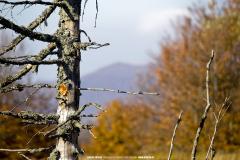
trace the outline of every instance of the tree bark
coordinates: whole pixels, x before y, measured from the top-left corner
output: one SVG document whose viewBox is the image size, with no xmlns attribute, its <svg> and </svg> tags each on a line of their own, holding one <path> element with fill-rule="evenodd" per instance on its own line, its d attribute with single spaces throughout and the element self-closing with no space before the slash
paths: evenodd
<svg viewBox="0 0 240 160">
<path fill-rule="evenodd" d="M 66 121 L 69 116 L 73 114 L 77 110 L 79 106 L 80 94 L 79 87 L 80 89 L 80 63 L 81 57 L 79 49 L 74 47 L 74 42 L 80 42 L 80 35 L 79 22 L 81 6 L 81 0 L 65 0 L 71 13 L 65 11 L 65 9 L 61 9 L 59 14 L 60 16 L 58 36 L 60 39 L 60 44 L 58 44 L 59 50 L 60 50 L 59 59 L 63 59 L 63 64 L 58 64 L 58 83 L 57 81 L 58 92 L 57 96 L 58 102 L 58 108 L 57 113 L 60 117 L 58 123 L 60 124 Z M 78 141 L 79 129 L 74 128 L 71 123 L 66 126 L 62 128 L 58 128 L 57 134 L 60 135 L 57 141 L 56 150 L 54 151 L 59 154 L 56 159 L 65 160 L 77 160 L 80 152 Z"/>
</svg>

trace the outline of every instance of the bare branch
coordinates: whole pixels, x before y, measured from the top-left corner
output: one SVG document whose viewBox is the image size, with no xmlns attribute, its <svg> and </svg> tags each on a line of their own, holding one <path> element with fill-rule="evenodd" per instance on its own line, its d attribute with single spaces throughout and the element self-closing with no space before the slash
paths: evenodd
<svg viewBox="0 0 240 160">
<path fill-rule="evenodd" d="M 25 124 L 39 125 L 49 125 L 47 126 L 51 125 L 55 125 L 58 123 L 55 121 L 49 121 L 45 120 L 41 121 L 25 120 L 22 120 L 22 123 Z"/>
<path fill-rule="evenodd" d="M 30 158 L 20 152 L 18 154 L 27 160 L 32 160 Z"/>
<path fill-rule="evenodd" d="M 41 89 L 39 88 L 36 89 L 29 94 L 23 102 L 24 103 L 27 105 L 28 105 L 27 102 Z M 16 108 L 14 108 L 10 111 L 14 111 L 12 110 Z"/>
<path fill-rule="evenodd" d="M 29 111 L 22 111 L 18 113 L 16 113 L 9 111 L 0 111 L 0 114 L 3 115 L 12 117 L 21 119 L 23 122 L 28 123 L 26 122 L 30 123 L 35 124 L 36 121 L 36 125 L 38 123 L 55 124 L 56 124 L 59 117 L 54 114 L 42 114 Z"/>
<path fill-rule="evenodd" d="M 0 0 L 0 3 L 11 5 L 15 6 L 20 5 L 45 5 L 58 6 L 62 6 L 62 3 L 60 2 L 49 2 L 40 0 L 30 1 L 27 0 L 23 1 L 13 2 L 5 0 Z"/>
<path fill-rule="evenodd" d="M 0 93 L 4 93 L 14 91 L 14 90 L 17 91 L 22 91 L 27 88 L 34 88 L 38 89 L 43 88 L 56 88 L 56 86 L 48 84 L 37 84 L 33 85 L 19 84 L 15 84 L 17 85 L 13 85 L 7 88 L 4 88 L 0 89 Z M 80 88 L 81 91 L 95 91 L 112 92 L 124 94 L 141 95 L 156 95 L 156 96 L 160 95 L 160 93 L 154 92 L 149 92 L 139 91 L 135 92 L 127 91 L 117 90 L 102 88 Z"/>
<path fill-rule="evenodd" d="M 197 151 L 198 143 L 201 133 L 202 130 L 204 126 L 206 118 L 207 118 L 207 113 L 208 115 L 209 110 L 211 107 L 209 92 L 209 75 L 211 64 L 213 60 L 214 56 L 214 51 L 212 51 L 212 54 L 210 59 L 208 63 L 207 62 L 206 71 L 207 69 L 206 74 L 206 92 L 207 104 L 205 108 L 204 112 L 201 118 L 197 131 L 195 136 L 193 145 L 192 152 L 191 157 L 192 155 L 192 160 L 195 160 L 196 159 L 196 155 Z"/>
<path fill-rule="evenodd" d="M 92 42 L 87 42 L 83 43 L 75 42 L 74 45 L 77 49 L 87 50 L 88 49 L 96 49 L 110 45 L 110 43 L 98 44 L 100 43 Z"/>
<path fill-rule="evenodd" d="M 35 65 L 28 64 L 15 75 L 13 76 L 8 76 L 4 81 L 0 83 L 0 88 L 6 87 L 8 85 L 14 82 L 19 79 L 25 75 L 34 68 Z M 57 46 L 53 43 L 52 43 L 48 45 L 48 48 L 42 50 L 38 55 L 39 56 L 34 59 L 36 60 L 42 60 L 48 56 L 50 52 L 51 53 L 56 47 Z"/>
<path fill-rule="evenodd" d="M 14 91 L 20 91 L 20 92 L 27 88 L 34 88 L 38 89 L 45 88 L 56 88 L 56 86 L 55 85 L 45 84 L 37 84 L 33 85 L 21 84 L 14 84 L 16 85 L 8 86 L 10 87 L 0 89 L 0 93 L 4 93 Z M 140 95 L 152 95 L 159 96 L 160 94 L 161 93 L 155 92 L 150 92 L 140 91 L 134 92 L 128 91 L 116 90 L 104 88 L 80 88 L 81 91 L 98 91 L 109 92 L 113 92 L 123 94 Z"/>
<path fill-rule="evenodd" d="M 88 0 L 85 0 L 84 3 L 84 5 L 82 15 L 82 22 L 84 20 L 84 16 L 86 7 Z"/>
<path fill-rule="evenodd" d="M 212 153 L 211 156 L 212 157 L 211 160 L 213 160 L 213 159 L 215 155 L 214 143 L 218 128 L 218 126 L 219 124 L 226 112 L 229 108 L 231 105 L 231 103 L 229 103 L 229 98 L 226 98 L 219 111 L 217 116 L 215 116 L 215 121 L 214 130 L 213 134 L 211 138 L 210 144 L 207 152 L 206 157 L 205 159 L 208 160 L 208 158 L 210 154 L 211 153 Z M 215 115 L 215 113 L 213 114 Z"/>
<path fill-rule="evenodd" d="M 33 30 L 43 22 L 46 21 L 47 18 L 52 14 L 56 7 L 57 6 L 50 6 L 50 7 L 44 10 L 40 16 L 33 21 L 31 22 L 27 28 L 32 31 Z M 15 48 L 26 36 L 20 35 L 14 39 L 8 46 L 1 49 L 0 50 L 0 56 Z"/>
<path fill-rule="evenodd" d="M 31 140 L 32 141 L 34 137 L 38 135 L 44 130 L 49 127 L 48 125 L 44 127 L 39 130 L 33 135 L 32 136 L 28 141 L 26 144 L 26 145 L 30 144 Z"/>
<path fill-rule="evenodd" d="M 117 90 L 102 88 L 80 88 L 81 91 L 97 91 L 112 92 L 125 94 L 140 95 L 154 95 L 159 96 L 160 94 L 161 93 L 153 92 L 147 92 L 141 91 L 133 92 L 127 91 Z"/>
<path fill-rule="evenodd" d="M 181 111 L 179 115 L 178 119 L 175 126 L 172 137 L 171 142 L 170 148 L 168 156 L 168 160 L 172 159 L 171 158 L 173 149 L 174 141 L 176 134 L 177 129 L 182 119 L 181 119 L 183 111 Z"/>
<path fill-rule="evenodd" d="M 9 56 L 5 58 L 12 60 L 25 60 L 25 61 L 33 59 L 31 58 L 36 58 L 39 56 L 37 55 L 26 55 L 22 56 L 18 56 L 10 57 Z M 57 55 L 60 53 L 58 51 L 54 51 L 50 53 L 48 54 L 50 55 Z"/>
<path fill-rule="evenodd" d="M 22 60 L 16 60 L 5 58 L 0 58 L 0 63 L 3 64 L 18 65 L 24 65 L 28 64 L 35 65 L 46 65 L 57 64 L 61 64 L 63 61 L 59 59 L 55 60 L 50 60 L 46 61 L 42 60 L 28 60 L 30 59 Z"/>
<path fill-rule="evenodd" d="M 71 124 L 70 126 L 74 126 L 72 127 L 76 128 L 80 130 L 83 129 L 90 131 L 91 131 L 91 130 L 93 127 L 93 125 L 86 124 L 85 126 L 85 124 L 81 124 L 80 122 L 76 120 L 72 120 Z M 68 135 L 69 130 L 73 129 L 71 128 L 69 128 L 69 124 L 68 122 L 68 126 L 67 124 L 65 124 L 66 126 L 64 126 L 64 128 L 58 132 L 52 135 L 47 136 L 50 138 L 56 138 Z"/>
<path fill-rule="evenodd" d="M 89 130 L 88 130 L 91 136 L 95 139 L 97 139 L 97 138 L 94 134 L 90 128 Z"/>
<path fill-rule="evenodd" d="M 36 84 L 32 85 L 20 84 L 17 84 L 10 86 L 6 88 L 0 88 L 0 93 L 5 93 L 13 91 L 18 91 L 20 92 L 24 90 L 24 89 L 31 88 L 41 89 L 42 88 L 55 88 L 55 86 L 48 84 Z"/>
<path fill-rule="evenodd" d="M 80 123 L 79 121 L 75 121 L 74 124 L 75 127 L 81 129 L 91 130 L 93 127 L 93 125 L 89 124 L 85 125 Z"/>
<path fill-rule="evenodd" d="M 47 147 L 49 148 L 45 148 L 31 149 L 0 149 L 0 152 L 22 152 L 34 154 L 35 153 L 44 152 L 48 152 L 52 150 L 54 148 L 52 147 Z"/>
<path fill-rule="evenodd" d="M 94 27 L 96 27 L 97 23 L 98 14 L 99 10 L 98 4 L 98 0 L 95 0 L 95 4 L 96 12 L 95 16 Z M 84 2 L 82 14 L 82 22 L 84 19 L 84 17 L 86 6 L 88 2 L 88 0 L 85 0 Z"/>
<path fill-rule="evenodd" d="M 98 109 L 104 111 L 101 106 L 100 104 L 94 103 L 90 103 L 86 104 L 79 108 L 77 112 L 75 112 L 75 114 L 69 117 L 72 118 L 70 117 L 74 118 L 78 118 L 79 115 L 87 108 L 91 106 L 93 106 Z"/>
<path fill-rule="evenodd" d="M 80 28 L 80 33 L 83 33 L 87 38 L 89 42 L 92 42 L 90 36 L 88 36 L 87 32 L 81 29 Z"/>
<path fill-rule="evenodd" d="M 0 16 L 0 24 L 4 26 L 3 27 L 13 30 L 18 33 L 30 38 L 31 39 L 35 39 L 46 42 L 58 42 L 58 38 L 54 36 L 47 34 L 40 33 L 38 32 L 34 32 L 31 30 L 25 27 L 16 25 L 16 24 L 4 18 L 5 17 Z"/>
<path fill-rule="evenodd" d="M 95 22 L 94 27 L 96 27 L 97 23 L 98 14 L 99 10 L 98 4 L 98 0 L 95 0 L 96 5 L 96 9 Z"/>
<path fill-rule="evenodd" d="M 7 57 L 7 59 L 15 59 L 28 60 L 30 58 L 34 58 L 38 56 L 36 55 L 25 55 L 23 56 L 19 56 L 11 57 Z"/>
<path fill-rule="evenodd" d="M 59 128 L 63 126 L 69 122 L 71 120 L 75 120 L 80 118 L 80 114 L 88 107 L 93 106 L 100 110 L 102 110 L 101 105 L 100 105 L 96 103 L 90 103 L 86 104 L 81 107 L 79 107 L 79 109 L 72 115 L 70 115 L 66 121 L 60 124 L 59 124 L 54 128 L 49 131 L 48 130 L 45 134 L 44 132 L 44 136 L 47 136 L 58 129 Z"/>
<path fill-rule="evenodd" d="M 85 115 L 81 115 L 80 117 L 89 117 L 93 118 L 94 117 L 98 117 L 100 115 L 95 115 L 91 114 L 87 115 L 83 114 Z"/>
</svg>

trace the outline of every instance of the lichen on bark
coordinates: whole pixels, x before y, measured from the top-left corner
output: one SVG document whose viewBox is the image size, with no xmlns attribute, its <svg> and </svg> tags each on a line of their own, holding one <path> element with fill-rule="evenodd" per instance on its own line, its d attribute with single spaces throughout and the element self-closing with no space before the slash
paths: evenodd
<svg viewBox="0 0 240 160">
<path fill-rule="evenodd" d="M 80 12 L 80 7 L 81 1 L 68 0 L 66 3 L 68 3 L 68 7 L 72 7 L 69 10 L 79 17 L 74 19 L 63 9 L 61 9 L 59 14 L 60 16 L 58 36 L 60 40 L 60 44 L 58 44 L 59 52 L 58 58 L 63 60 L 63 64 L 58 65 L 58 79 L 57 84 L 58 92 L 57 96 L 58 102 L 58 108 L 57 113 L 59 116 L 58 124 L 64 123 L 68 118 L 69 116 L 74 114 L 77 110 L 79 106 L 79 102 L 80 92 L 79 90 L 80 86 L 80 51 L 74 47 L 73 42 L 80 42 L 79 22 Z M 56 149 L 60 154 L 59 159 L 77 159 L 80 152 L 78 141 L 79 129 L 74 128 L 70 121 L 63 126 L 65 127 L 59 127 L 57 131 L 57 135 L 59 135 L 57 142 Z M 66 94 L 61 94 L 59 88 L 63 83 L 66 87 L 67 91 Z"/>
</svg>

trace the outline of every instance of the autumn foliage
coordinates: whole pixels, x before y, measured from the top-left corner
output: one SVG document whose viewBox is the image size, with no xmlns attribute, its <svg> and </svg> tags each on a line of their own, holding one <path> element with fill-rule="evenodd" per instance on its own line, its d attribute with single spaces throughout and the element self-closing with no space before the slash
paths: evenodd
<svg viewBox="0 0 240 160">
<path fill-rule="evenodd" d="M 231 105 L 220 124 L 214 148 L 220 151 L 238 151 L 240 147 L 239 131 L 240 127 L 240 83 L 240 24 L 240 1 L 236 0 L 226 0 L 222 2 L 212 0 L 208 5 L 198 6 L 194 6 L 189 9 L 190 15 L 178 23 L 174 26 L 175 34 L 173 37 L 167 35 L 161 46 L 161 51 L 159 55 L 155 57 L 149 71 L 151 75 L 151 79 L 146 78 L 147 85 L 142 83 L 142 87 L 152 91 L 160 90 L 161 94 L 160 98 L 144 98 L 141 103 L 131 103 L 125 104 L 115 101 L 109 104 L 107 108 L 108 112 L 99 118 L 97 126 L 93 131 L 98 138 L 93 140 L 87 147 L 88 153 L 95 155 L 140 155 L 148 153 L 156 154 L 167 150 L 170 143 L 172 133 L 175 122 L 180 110 L 184 110 L 182 123 L 177 134 L 175 145 L 178 151 L 191 151 L 193 140 L 199 120 L 203 112 L 206 102 L 205 88 L 206 66 L 212 49 L 216 52 L 216 56 L 214 60 L 210 78 L 210 94 L 213 107 L 210 111 L 207 122 L 204 128 L 203 135 L 200 140 L 200 151 L 206 150 L 210 142 L 209 138 L 212 134 L 214 125 L 214 118 L 213 113 L 218 111 L 227 96 L 231 98 Z"/>
<path fill-rule="evenodd" d="M 238 137 L 239 121 L 240 123 L 239 114 L 239 88 L 239 76 L 240 40 L 239 6 L 240 1 L 226 1 L 222 6 L 213 1 L 208 7 L 194 7 L 190 11 L 194 18 L 185 18 L 184 22 L 176 28 L 177 37 L 168 40 L 161 46 L 162 50 L 161 54 L 154 60 L 155 68 L 153 69 L 156 80 L 156 85 L 162 92 L 162 99 L 160 107 L 162 111 L 161 117 L 171 116 L 177 114 L 181 108 L 184 110 L 184 114 L 181 132 L 179 132 L 179 141 L 176 145 L 184 149 L 188 149 L 193 140 L 196 127 L 197 126 L 205 105 L 204 83 L 205 79 L 205 65 L 209 58 L 210 52 L 213 49 L 216 53 L 213 65 L 213 70 L 211 74 L 211 96 L 213 107 L 212 112 L 216 111 L 223 102 L 226 97 L 230 97 L 232 104 L 220 126 L 219 134 L 217 136 L 216 147 L 221 150 L 234 150 L 239 149 L 240 141 Z M 211 135 L 214 121 L 212 113 L 211 113 L 204 133 L 205 135 L 201 140 L 203 148 L 209 146 L 209 136 Z M 170 121 L 164 122 L 166 119 L 162 119 L 161 123 L 164 127 Z M 171 134 L 170 129 L 168 134 Z"/>
<path fill-rule="evenodd" d="M 43 129 L 43 126 L 41 126 L 27 125 L 20 122 L 20 121 L 10 117 L 1 117 L 0 120 L 0 136 L 1 140 L 0 142 L 0 146 L 5 147 L 12 149 L 30 148 L 45 147 L 51 145 L 53 145 L 53 141 L 48 139 L 48 140 L 43 136 L 40 134 L 36 134 Z M 1 159 L 21 159 L 21 157 L 18 153 L 0 152 L 0 155 Z M 47 153 L 38 153 L 34 156 L 38 159 L 42 159 L 47 156 Z M 3 106 L 1 106 L 1 109 L 4 110 L 11 109 L 11 107 Z M 29 158 L 33 155 L 29 154 Z"/>
<path fill-rule="evenodd" d="M 92 139 L 91 143 L 85 146 L 87 155 L 115 155 L 119 156 L 120 155 L 124 156 L 129 155 L 147 155 L 152 152 L 158 152 L 159 148 L 158 140 L 154 138 L 159 133 L 152 129 L 155 128 L 159 121 L 157 113 L 149 108 L 143 104 L 132 104 L 130 105 L 124 104 L 118 101 L 112 101 L 107 108 L 107 112 L 100 115 L 98 119 L 98 124 L 93 130 L 93 132 L 97 138 L 96 139 Z"/>
</svg>

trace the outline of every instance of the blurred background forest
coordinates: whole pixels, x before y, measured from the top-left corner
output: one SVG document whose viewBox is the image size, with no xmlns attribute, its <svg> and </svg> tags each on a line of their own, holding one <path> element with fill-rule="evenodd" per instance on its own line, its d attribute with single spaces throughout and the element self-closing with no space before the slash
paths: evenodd
<svg viewBox="0 0 240 160">
<path fill-rule="evenodd" d="M 211 0 L 208 4 L 202 5 L 192 5 L 189 9 L 190 16 L 181 17 L 181 21 L 174 22 L 173 27 L 174 34 L 165 35 L 164 40 L 160 45 L 160 50 L 158 55 L 152 58 L 152 62 L 147 67 L 143 67 L 137 71 L 143 73 L 135 77 L 128 77 L 128 79 L 137 78 L 137 85 L 132 89 L 139 88 L 142 90 L 151 92 L 160 91 L 161 96 L 157 97 L 144 96 L 130 97 L 125 96 L 112 101 L 108 101 L 105 107 L 106 112 L 100 114 L 98 118 L 91 122 L 96 125 L 92 131 L 96 138 L 91 137 L 89 133 L 84 131 L 80 138 L 80 142 L 87 155 L 115 155 L 119 156 L 144 155 L 151 155 L 162 158 L 167 155 L 170 144 L 173 129 L 180 110 L 184 111 L 182 122 L 177 133 L 175 145 L 175 159 L 189 159 L 195 132 L 206 103 L 205 96 L 205 66 L 209 58 L 212 48 L 216 53 L 210 79 L 210 94 L 213 106 L 210 113 L 200 141 L 200 151 L 198 156 L 201 157 L 207 150 L 214 127 L 214 118 L 213 113 L 218 111 L 225 98 L 230 97 L 232 103 L 220 124 L 218 133 L 217 133 L 214 147 L 217 152 L 217 159 L 240 159 L 240 140 L 239 136 L 240 124 L 240 71 L 240 0 L 222 0 L 224 1 Z M 10 109 L 18 111 L 20 106 L 26 110 L 32 110 L 42 112 L 49 112 L 53 110 L 56 105 L 54 98 L 55 90 L 41 90 L 33 94 L 36 90 L 27 89 L 20 93 L 14 92 L 7 94 L 0 94 L 0 100 L 1 110 Z M 38 134 L 36 134 L 44 128 L 24 125 L 15 120 L 5 121 L 10 119 L 6 117 L 0 119 L 0 146 L 7 148 L 22 148 L 27 145 L 33 147 L 37 144 L 53 143 Z M 83 79 L 82 85 L 91 85 L 98 82 L 99 75 L 94 78 L 90 77 Z M 14 74 L 15 68 L 4 69 L 0 67 L 0 79 L 7 74 Z M 0 158 L 13 159 L 19 159 L 19 155 L 0 153 Z M 90 93 L 83 94 L 83 102 L 88 101 Z M 1 41 L 7 43 L 8 35 L 1 35 Z M 122 79 L 116 76 L 111 76 L 116 82 L 119 83 Z M 21 81 L 31 82 L 31 74 L 26 78 Z M 15 52 L 22 52 L 25 46 L 24 45 Z M 101 92 L 92 96 L 101 98 Z M 102 87 L 108 87 L 108 82 L 104 82 Z M 110 98 L 105 96 L 105 100 L 118 98 L 116 97 Z M 118 70 L 124 70 L 122 66 Z M 100 69 L 98 73 L 104 72 Z M 121 87 L 116 84 L 116 88 Z M 39 154 L 39 159 L 43 156 Z"/>
</svg>

